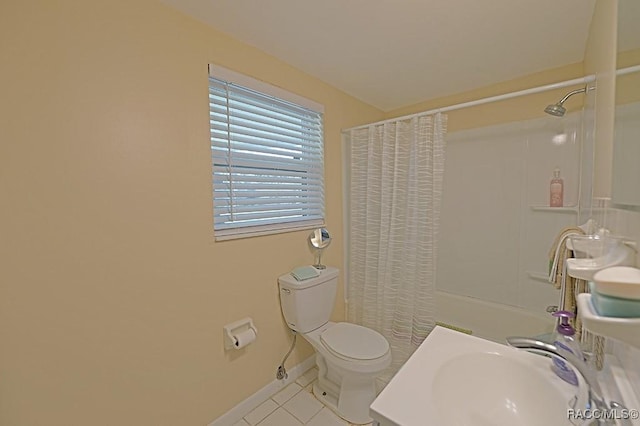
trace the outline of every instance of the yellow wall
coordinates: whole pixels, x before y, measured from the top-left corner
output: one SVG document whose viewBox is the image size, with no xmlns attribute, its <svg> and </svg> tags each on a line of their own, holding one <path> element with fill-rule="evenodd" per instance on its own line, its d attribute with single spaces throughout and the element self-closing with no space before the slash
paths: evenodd
<svg viewBox="0 0 640 426">
<path fill-rule="evenodd" d="M 590 27 L 584 59 L 585 73 L 596 75 L 595 112 L 596 121 L 595 130 L 595 152 L 593 197 L 611 197 L 613 146 L 615 94 L 615 78 L 617 33 L 617 0 L 601 0 L 596 2 L 594 13 Z"/>
<path fill-rule="evenodd" d="M 640 101 L 640 72 L 632 73 L 616 77 L 616 93 L 615 100 L 617 105 Z M 640 49 L 619 53 L 617 59 L 617 69 L 640 65 Z"/>
<path fill-rule="evenodd" d="M 219 243 L 213 243 L 210 150 L 208 144 L 207 63 L 216 63 L 286 89 L 325 105 L 327 225 L 336 238 L 326 253 L 326 263 L 342 266 L 341 157 L 340 128 L 382 119 L 383 113 L 273 58 L 213 30 L 152 0 L 113 0 L 107 1 L 4 1 L 0 13 L 0 77 L 3 86 L 0 125 L 0 424 L 10 426 L 37 425 L 202 425 L 208 423 L 274 379 L 276 368 L 289 346 L 291 337 L 281 317 L 275 277 L 313 259 L 306 242 L 307 231 Z M 222 345 L 222 325 L 250 315 L 260 332 L 257 342 L 242 352 L 224 353 Z M 295 365 L 313 353 L 307 343 L 301 342 L 287 365 Z M 334 319 L 342 319 L 343 303 L 339 296 Z"/>
</svg>

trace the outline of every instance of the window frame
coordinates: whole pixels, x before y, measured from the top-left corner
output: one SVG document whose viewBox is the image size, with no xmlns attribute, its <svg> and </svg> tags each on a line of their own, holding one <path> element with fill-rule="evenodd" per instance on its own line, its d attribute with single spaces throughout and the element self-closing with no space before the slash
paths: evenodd
<svg viewBox="0 0 640 426">
<path fill-rule="evenodd" d="M 215 241 L 219 241 L 289 232 L 315 228 L 325 226 L 324 171 L 324 107 L 320 104 L 280 88 L 214 64 L 209 64 L 209 94 L 210 114 L 209 119 L 212 177 L 212 184 L 213 228 Z M 233 162 L 228 161 L 220 161 L 219 136 L 217 150 L 214 149 L 214 125 L 212 99 L 212 84 L 211 79 L 217 80 L 216 85 L 221 82 L 255 92 L 259 94 L 292 104 L 296 107 L 311 111 L 319 116 L 320 126 L 319 146 L 315 148 L 314 160 L 321 161 L 319 165 L 314 161 L 313 168 L 318 181 L 314 188 L 320 187 L 313 194 L 315 201 L 319 199 L 321 212 L 310 219 L 279 221 L 272 223 L 251 223 L 244 225 L 234 225 L 228 222 L 220 227 L 218 215 L 221 209 L 233 210 L 238 207 L 231 201 L 216 210 L 216 187 L 220 193 L 221 184 L 216 185 L 216 175 L 219 179 L 227 172 L 218 172 L 226 164 L 229 169 L 228 175 L 229 179 L 227 192 L 233 195 Z M 256 152 L 263 150 L 270 145 L 268 143 L 264 145 L 256 144 Z M 283 181 L 276 179 L 283 176 L 274 176 L 274 183 Z M 305 206 L 305 213 L 310 208 Z M 223 123 L 223 119 L 216 122 Z M 320 167 L 319 176 L 317 170 Z"/>
</svg>

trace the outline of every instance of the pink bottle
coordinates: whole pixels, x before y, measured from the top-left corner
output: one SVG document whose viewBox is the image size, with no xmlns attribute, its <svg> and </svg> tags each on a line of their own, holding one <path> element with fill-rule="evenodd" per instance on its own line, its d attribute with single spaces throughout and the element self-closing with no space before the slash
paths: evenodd
<svg viewBox="0 0 640 426">
<path fill-rule="evenodd" d="M 554 171 L 554 175 L 550 183 L 550 207 L 563 207 L 563 180 L 560 176 L 560 169 L 556 168 Z"/>
</svg>

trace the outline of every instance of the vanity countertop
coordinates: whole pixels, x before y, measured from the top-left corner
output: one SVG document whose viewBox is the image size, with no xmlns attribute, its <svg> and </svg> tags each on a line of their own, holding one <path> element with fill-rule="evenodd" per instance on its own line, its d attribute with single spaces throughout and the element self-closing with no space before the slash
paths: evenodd
<svg viewBox="0 0 640 426">
<path fill-rule="evenodd" d="M 444 426 L 466 424 L 452 418 L 457 417 L 444 409 L 436 401 L 438 396 L 435 391 L 438 371 L 451 359 L 468 354 L 482 353 L 479 357 L 489 354 L 512 356 L 516 350 L 519 362 L 524 361 L 527 367 L 532 369 L 544 380 L 548 380 L 549 386 L 553 387 L 554 394 L 562 394 L 566 399 L 555 404 L 554 409 L 563 411 L 559 415 L 563 418 L 565 404 L 575 393 L 573 387 L 557 378 L 550 368 L 550 359 L 487 340 L 454 331 L 441 327 L 436 327 L 400 370 L 372 404 L 370 408 L 370 415 L 383 426 Z M 478 417 L 476 424 L 483 426 L 497 424 Z M 456 402 L 462 409 L 465 405 L 465 401 L 461 394 L 460 400 Z M 536 399 L 536 395 L 531 391 L 531 397 Z M 513 410 L 517 411 L 518 407 L 514 405 Z M 561 421 L 556 426 L 564 425 Z M 491 386 L 490 382 L 485 386 Z"/>
</svg>

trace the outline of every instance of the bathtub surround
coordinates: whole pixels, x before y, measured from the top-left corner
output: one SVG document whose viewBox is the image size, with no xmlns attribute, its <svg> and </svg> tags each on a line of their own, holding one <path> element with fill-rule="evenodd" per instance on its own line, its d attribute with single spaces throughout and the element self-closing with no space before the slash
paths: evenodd
<svg viewBox="0 0 640 426">
<path fill-rule="evenodd" d="M 561 119 L 544 115 L 542 102 L 539 106 L 540 118 L 448 133 L 438 262 L 437 289 L 443 291 L 525 310 L 534 315 L 546 316 L 546 306 L 559 305 L 559 292 L 549 281 L 549 251 L 559 231 L 576 225 L 580 222 L 578 209 L 581 180 L 582 116 L 580 112 L 569 113 Z M 558 166 L 562 168 L 565 179 L 565 208 L 549 208 L 548 187 L 548 175 Z M 562 143 L 553 142 L 558 135 L 563 136 Z"/>
<path fill-rule="evenodd" d="M 347 195 L 349 218 L 347 225 L 348 251 L 348 320 L 377 330 L 388 340 L 392 348 L 393 360 L 387 376 L 395 373 L 427 336 L 435 325 L 435 311 L 434 294 L 435 289 L 437 238 L 444 167 L 444 136 L 446 132 L 446 116 L 439 113 L 432 116 L 424 116 L 373 125 L 349 131 L 345 138 L 349 158 L 344 160 L 350 170 Z"/>
<path fill-rule="evenodd" d="M 547 262 L 545 254 L 557 231 L 564 227 L 577 225 L 582 205 L 590 205 L 592 167 L 582 166 L 581 161 L 588 160 L 593 152 L 592 121 L 583 121 L 580 113 L 571 113 L 561 120 L 550 117 L 466 130 L 447 135 L 447 162 L 453 164 L 445 169 L 441 252 L 438 256 L 438 286 L 443 290 L 508 304 L 540 313 L 557 303 L 558 294 L 550 285 L 540 285 L 547 282 Z M 584 84 L 594 81 L 594 75 L 543 85 L 440 107 L 400 117 L 399 120 L 425 116 L 440 109 L 454 113 L 523 98 L 528 99 L 557 88 L 580 84 L 584 92 Z M 567 198 L 571 203 L 568 207 L 549 209 L 548 198 L 548 173 L 560 164 L 568 177 Z M 545 104 L 546 100 L 538 104 L 537 116 Z M 360 131 L 368 126 L 361 126 L 346 132 Z M 389 119 L 378 124 L 392 123 L 394 119 Z M 592 91 L 584 96 L 593 98 Z"/>
<path fill-rule="evenodd" d="M 456 166 L 446 167 L 443 212 L 442 250 L 437 260 L 447 266 L 439 267 L 438 282 L 441 289 L 490 301 L 499 301 L 543 316 L 547 306 L 558 305 L 558 292 L 547 283 L 547 262 L 546 253 L 558 230 L 578 224 L 583 205 L 591 205 L 591 186 L 593 169 L 588 163 L 593 154 L 593 120 L 583 120 L 580 113 L 571 113 L 561 120 L 549 117 L 464 131 L 448 135 L 447 160 Z M 567 207 L 550 209 L 548 198 L 548 176 L 559 164 L 567 177 Z M 511 101 L 513 97 L 525 96 L 531 102 L 530 95 L 561 85 L 546 84 L 537 89 L 525 89 L 493 98 L 486 98 L 487 102 Z M 452 110 L 473 108 L 483 100 L 463 102 L 452 106 Z M 591 76 L 569 81 L 583 84 L 594 80 Z M 460 157 L 455 156 L 454 142 L 461 142 Z M 496 235 L 504 235 L 504 242 L 495 242 Z M 594 90 L 584 96 L 594 101 Z M 546 104 L 547 100 L 538 104 L 538 112 Z M 465 244 L 459 242 L 460 235 L 464 235 Z M 458 184 L 458 192 L 450 190 Z M 456 179 L 450 176 L 457 173 L 460 177 Z M 466 225 L 467 229 L 460 230 L 460 225 Z M 415 113 L 420 116 L 427 113 Z"/>
<path fill-rule="evenodd" d="M 470 330 L 474 336 L 504 344 L 506 336 L 522 335 L 533 336 L 549 333 L 553 330 L 553 321 L 550 315 L 545 312 L 534 313 L 528 310 L 511 306 L 501 303 L 496 303 L 466 296 L 458 295 L 438 290 L 436 294 L 436 319 L 441 322 Z"/>
</svg>

